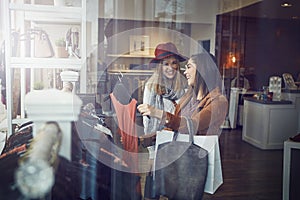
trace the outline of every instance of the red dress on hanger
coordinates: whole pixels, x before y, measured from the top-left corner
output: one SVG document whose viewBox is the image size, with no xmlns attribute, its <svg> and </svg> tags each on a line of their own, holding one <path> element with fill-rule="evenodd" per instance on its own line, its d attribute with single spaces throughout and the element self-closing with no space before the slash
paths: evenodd
<svg viewBox="0 0 300 200">
<path fill-rule="evenodd" d="M 126 152 L 124 152 L 123 158 L 127 164 L 128 164 L 131 169 L 132 172 L 137 172 L 138 170 L 138 140 L 135 121 L 136 119 L 136 107 L 137 103 L 136 99 L 131 99 L 131 100 L 128 104 L 124 105 L 120 103 L 114 95 L 115 94 L 111 93 L 110 96 L 116 112 L 118 122 L 119 130 L 122 140 L 123 147 Z"/>
<path fill-rule="evenodd" d="M 139 168 L 138 167 L 138 140 L 135 121 L 136 119 L 136 107 L 137 103 L 136 99 L 132 98 L 128 104 L 124 105 L 120 103 L 114 95 L 115 94 L 111 93 L 110 96 L 116 112 L 118 122 L 119 130 L 120 135 L 121 135 L 123 147 L 125 151 L 123 153 L 123 159 L 128 166 L 131 172 L 139 174 L 138 173 Z M 135 188 L 137 193 L 141 195 L 141 186 L 140 181 L 138 181 Z"/>
</svg>

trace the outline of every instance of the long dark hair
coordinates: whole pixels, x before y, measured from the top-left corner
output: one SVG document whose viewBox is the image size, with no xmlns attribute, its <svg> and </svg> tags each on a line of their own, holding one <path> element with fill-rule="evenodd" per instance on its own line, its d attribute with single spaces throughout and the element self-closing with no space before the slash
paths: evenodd
<svg viewBox="0 0 300 200">
<path fill-rule="evenodd" d="M 218 69 L 217 66 L 215 57 L 212 54 L 208 53 L 201 53 L 193 55 L 192 55 L 190 59 L 196 64 L 196 72 L 194 88 L 193 88 L 196 95 L 197 97 L 200 93 L 201 96 L 205 96 L 212 90 L 219 86 L 220 86 L 221 82 L 219 81 L 220 79 L 220 74 Z"/>
<path fill-rule="evenodd" d="M 194 62 L 196 66 L 196 70 L 195 81 L 194 86 L 189 88 L 189 89 L 184 97 L 183 97 L 181 102 L 183 106 L 187 103 L 189 102 L 192 97 L 201 98 L 205 97 L 209 92 L 218 87 L 222 88 L 221 87 L 222 83 L 221 81 L 221 77 L 218 69 L 216 65 L 216 61 L 215 57 L 211 54 L 207 53 L 198 53 L 200 54 L 195 54 L 190 57 L 190 59 Z"/>
</svg>

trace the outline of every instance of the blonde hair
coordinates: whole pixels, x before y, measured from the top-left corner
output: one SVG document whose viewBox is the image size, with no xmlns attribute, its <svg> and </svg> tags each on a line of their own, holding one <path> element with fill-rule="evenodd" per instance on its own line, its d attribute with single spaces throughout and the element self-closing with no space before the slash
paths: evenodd
<svg viewBox="0 0 300 200">
<path fill-rule="evenodd" d="M 148 84 L 149 89 L 153 89 L 157 95 L 162 95 L 166 93 L 166 88 L 163 78 L 164 80 L 164 76 L 162 68 L 163 67 L 162 63 L 157 63 L 156 69 L 155 70 L 153 74 L 149 79 L 149 86 Z M 187 84 L 185 79 L 184 79 L 182 74 L 180 72 L 180 63 L 177 57 L 175 56 L 171 56 L 175 58 L 176 58 L 177 62 L 178 62 L 178 66 L 176 70 L 176 74 L 172 80 L 173 84 L 172 83 L 174 92 L 178 92 L 186 87 Z"/>
</svg>

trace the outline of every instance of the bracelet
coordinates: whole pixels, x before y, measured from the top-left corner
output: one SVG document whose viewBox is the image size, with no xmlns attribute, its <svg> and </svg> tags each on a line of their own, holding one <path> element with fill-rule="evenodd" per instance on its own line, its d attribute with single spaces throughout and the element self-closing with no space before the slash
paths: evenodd
<svg viewBox="0 0 300 200">
<path fill-rule="evenodd" d="M 170 122 L 170 116 L 166 111 L 165 116 L 165 124 L 169 124 Z"/>
<path fill-rule="evenodd" d="M 167 124 L 171 121 L 170 120 L 167 114 L 166 113 L 165 124 Z"/>
</svg>

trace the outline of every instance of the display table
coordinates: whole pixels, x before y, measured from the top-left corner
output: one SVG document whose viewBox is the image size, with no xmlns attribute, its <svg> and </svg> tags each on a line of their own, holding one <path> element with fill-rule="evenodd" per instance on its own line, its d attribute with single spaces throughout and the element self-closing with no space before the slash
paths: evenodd
<svg viewBox="0 0 300 200">
<path fill-rule="evenodd" d="M 283 200 L 293 200 L 299 199 L 300 195 L 299 189 L 297 187 L 299 186 L 300 178 L 299 180 L 300 174 L 299 169 L 300 165 L 299 158 L 298 160 L 300 153 L 300 142 L 294 142 L 290 140 L 288 140 L 284 142 L 284 148 L 283 169 Z"/>
<path fill-rule="evenodd" d="M 298 116 L 297 111 L 295 105 L 290 101 L 266 101 L 258 100 L 254 98 L 250 97 L 244 97 L 244 111 L 243 115 L 244 121 L 242 133 L 242 139 L 247 142 L 261 149 L 282 149 L 284 141 L 293 136 L 297 134 Z"/>
</svg>

